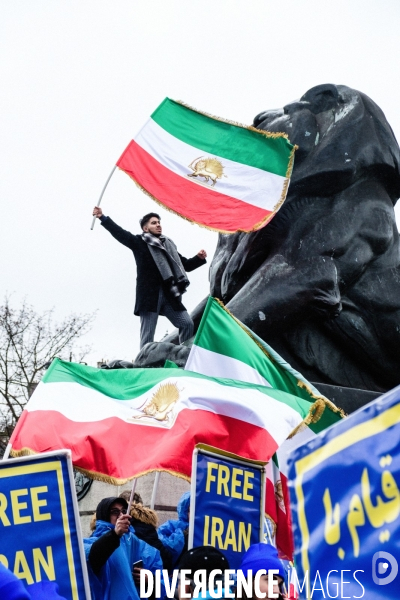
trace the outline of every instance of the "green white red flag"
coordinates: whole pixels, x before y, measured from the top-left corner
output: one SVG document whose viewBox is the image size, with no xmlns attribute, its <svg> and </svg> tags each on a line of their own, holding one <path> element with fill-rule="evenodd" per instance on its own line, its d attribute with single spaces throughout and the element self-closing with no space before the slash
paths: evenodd
<svg viewBox="0 0 400 600">
<path fill-rule="evenodd" d="M 269 222 L 285 200 L 292 170 L 295 147 L 288 140 L 286 134 L 261 131 L 209 116 L 170 99 L 166 98 L 125 150 L 116 165 L 126 173 L 148 194 L 168 209 L 189 220 L 214 230 L 227 233 L 255 231 Z"/>
<path fill-rule="evenodd" d="M 317 433 L 340 419 L 343 413 L 339 408 L 322 395 L 299 373 L 293 369 L 270 347 L 230 313 L 219 300 L 209 297 L 186 364 L 185 369 L 191 371 L 218 378 L 229 378 L 260 385 L 286 392 L 315 404 L 315 415 L 308 425 L 311 430 Z"/>
<path fill-rule="evenodd" d="M 70 448 L 74 465 L 94 478 L 118 484 L 151 471 L 167 471 L 189 479 L 191 474 L 192 453 L 196 443 L 204 443 L 246 457 L 267 461 L 287 436 L 305 420 L 312 418 L 310 403 L 284 392 L 233 380 L 212 378 L 178 369 L 129 369 L 103 370 L 55 359 L 36 389 L 21 416 L 10 440 L 13 456 Z"/>
<path fill-rule="evenodd" d="M 266 388 L 284 391 L 310 403 L 312 415 L 293 438 L 283 441 L 272 460 L 267 464 L 266 512 L 276 525 L 276 542 L 282 556 L 292 560 L 293 550 L 289 496 L 286 471 L 286 457 L 292 446 L 296 445 L 297 440 L 308 439 L 342 418 L 342 411 L 322 395 L 299 373 L 290 367 L 273 349 L 230 314 L 217 299 L 209 298 L 190 353 L 185 368 L 191 371 L 219 378 L 227 377 L 267 386 Z"/>
</svg>

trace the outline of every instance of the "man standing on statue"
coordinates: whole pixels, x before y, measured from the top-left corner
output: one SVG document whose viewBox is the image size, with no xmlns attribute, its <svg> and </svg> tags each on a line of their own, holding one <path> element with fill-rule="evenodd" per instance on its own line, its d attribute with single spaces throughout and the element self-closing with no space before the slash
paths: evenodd
<svg viewBox="0 0 400 600">
<path fill-rule="evenodd" d="M 181 296 L 186 290 L 190 282 L 185 274 L 206 263 L 206 250 L 201 250 L 192 258 L 188 259 L 180 255 L 174 242 L 169 238 L 162 235 L 162 229 L 159 215 L 155 213 L 148 213 L 139 221 L 143 234 L 135 235 L 121 228 L 110 217 L 103 215 L 101 207 L 94 207 L 93 216 L 99 218 L 103 227 L 108 230 L 115 239 L 132 250 L 137 266 L 136 300 L 134 314 L 140 316 L 140 349 L 146 344 L 153 341 L 157 322 L 159 315 L 166 316 L 174 326 L 179 329 L 179 342 L 182 343 L 193 335 L 194 325 L 192 320 L 182 303 Z"/>
</svg>

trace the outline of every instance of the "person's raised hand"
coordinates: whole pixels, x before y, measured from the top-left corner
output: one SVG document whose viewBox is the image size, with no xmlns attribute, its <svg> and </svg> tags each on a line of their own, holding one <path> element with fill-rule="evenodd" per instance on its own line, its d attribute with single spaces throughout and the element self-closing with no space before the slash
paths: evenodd
<svg viewBox="0 0 400 600">
<path fill-rule="evenodd" d="M 197 253 L 197 256 L 201 259 L 205 260 L 207 256 L 207 252 L 203 249 L 201 250 Z"/>
<path fill-rule="evenodd" d="M 130 516 L 127 514 L 120 514 L 120 515 L 117 520 L 115 526 L 115 533 L 120 537 L 124 534 L 128 532 L 130 524 Z"/>
<path fill-rule="evenodd" d="M 92 213 L 94 217 L 100 218 L 103 214 L 101 207 L 95 206 Z"/>
</svg>

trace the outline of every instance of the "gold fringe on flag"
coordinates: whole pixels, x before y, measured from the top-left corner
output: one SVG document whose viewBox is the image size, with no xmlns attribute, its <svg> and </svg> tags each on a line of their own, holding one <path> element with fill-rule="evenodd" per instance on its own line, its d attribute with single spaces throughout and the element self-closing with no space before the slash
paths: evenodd
<svg viewBox="0 0 400 600">
<path fill-rule="evenodd" d="M 321 398 L 311 405 L 310 409 L 308 414 L 303 420 L 289 435 L 287 439 L 291 439 L 292 438 L 306 427 L 319 421 L 327 406 L 323 398 Z"/>
<path fill-rule="evenodd" d="M 178 216 L 193 225 L 197 225 L 202 228 L 219 233 L 231 235 L 237 233 L 250 233 L 256 231 L 266 225 L 274 216 L 285 200 L 289 183 L 288 179 L 285 180 L 280 200 L 274 208 L 273 212 L 269 213 L 264 219 L 254 225 L 252 229 L 247 230 L 243 229 L 239 229 L 234 231 L 229 231 L 212 227 L 189 218 L 175 210 L 169 207 L 160 201 L 140 184 L 130 173 L 128 173 L 119 167 L 121 171 L 130 177 L 135 184 L 142 192 L 153 200 L 157 204 L 169 212 Z"/>
<path fill-rule="evenodd" d="M 74 465 L 74 468 L 82 473 L 95 480 L 100 481 L 114 485 L 122 485 L 128 482 L 141 477 L 148 474 L 158 472 L 164 472 L 186 481 L 190 483 L 191 479 L 190 477 L 184 474 L 174 471 L 167 469 L 156 468 L 143 471 L 130 477 L 122 479 L 117 478 L 100 473 L 84 469 Z"/>
<path fill-rule="evenodd" d="M 183 101 L 179 100 L 172 100 L 178 104 L 179 104 L 192 111 L 212 119 L 218 121 L 252 131 L 258 134 L 260 134 L 268 138 L 284 138 L 289 141 L 287 133 L 281 132 L 271 132 L 254 128 L 256 127 L 246 125 L 239 122 L 227 119 L 213 115 L 204 111 L 201 111 L 195 108 Z"/>
<path fill-rule="evenodd" d="M 117 486 L 123 485 L 132 480 L 154 472 L 164 472 L 186 481 L 190 483 L 191 478 L 185 474 L 167 469 L 157 468 L 147 470 L 126 478 L 118 478 L 94 471 L 82 468 L 74 464 L 74 469 L 75 469 L 88 477 L 94 480 Z M 19 450 L 11 449 L 10 454 L 13 457 L 33 456 L 34 455 L 40 456 L 41 453 L 26 447 Z"/>
</svg>

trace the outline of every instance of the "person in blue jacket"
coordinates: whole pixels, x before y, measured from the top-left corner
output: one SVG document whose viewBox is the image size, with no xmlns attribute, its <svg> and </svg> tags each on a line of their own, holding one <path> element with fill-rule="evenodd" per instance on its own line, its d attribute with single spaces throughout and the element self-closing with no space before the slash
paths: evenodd
<svg viewBox="0 0 400 600">
<path fill-rule="evenodd" d="M 177 506 L 178 520 L 169 520 L 162 524 L 158 529 L 158 535 L 163 545 L 171 550 L 173 557 L 173 563 L 174 567 L 177 565 L 182 554 L 187 550 L 188 542 L 189 515 L 190 503 L 190 492 L 185 492 L 181 497 Z"/>
<path fill-rule="evenodd" d="M 163 567 L 159 551 L 138 538 L 130 524 L 130 517 L 127 513 L 128 504 L 124 498 L 110 497 L 102 500 L 96 510 L 96 526 L 90 538 L 84 538 L 84 545 L 88 568 L 92 600 L 139 600 L 138 588 L 140 569 L 132 565 L 142 559 L 144 568 L 154 572 Z"/>
</svg>

